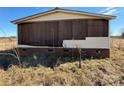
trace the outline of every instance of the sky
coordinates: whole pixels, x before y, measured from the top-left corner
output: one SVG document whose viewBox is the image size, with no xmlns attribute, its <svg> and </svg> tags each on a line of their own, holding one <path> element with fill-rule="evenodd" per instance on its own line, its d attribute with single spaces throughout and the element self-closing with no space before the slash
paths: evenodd
<svg viewBox="0 0 124 93">
<path fill-rule="evenodd" d="M 17 29 L 15 24 L 11 23 L 12 20 L 13 22 L 13 20 L 21 18 L 35 14 L 46 11 L 53 9 L 55 8 L 53 7 L 0 7 L 0 37 L 11 36 L 16 36 L 16 33 Z M 110 21 L 110 27 L 109 31 L 110 29 L 110 34 L 114 36 L 118 35 L 122 35 L 121 34 L 124 30 L 124 7 L 61 7 L 59 8 L 74 10 L 89 12 L 94 13 L 103 14 L 112 15 L 116 16 L 116 19 Z"/>
</svg>

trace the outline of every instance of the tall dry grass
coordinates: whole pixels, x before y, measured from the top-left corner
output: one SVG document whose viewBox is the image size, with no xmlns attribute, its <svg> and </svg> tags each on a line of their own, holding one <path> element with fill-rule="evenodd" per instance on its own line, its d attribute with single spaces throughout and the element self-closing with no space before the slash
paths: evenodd
<svg viewBox="0 0 124 93">
<path fill-rule="evenodd" d="M 3 51 L 12 49 L 16 47 L 16 39 L 14 38 L 9 37 L 7 38 L 0 38 L 0 51 Z"/>
<path fill-rule="evenodd" d="M 89 86 L 96 85 L 106 85 L 104 86 L 111 85 L 124 85 L 124 43 L 123 45 L 124 40 L 122 38 L 121 40 L 121 44 L 117 44 L 120 42 L 120 39 L 113 39 L 112 47 L 110 51 L 110 58 L 97 60 L 86 60 L 82 61 L 81 67 L 79 70 L 78 66 L 78 62 L 68 63 L 62 64 L 61 65 L 54 68 L 54 70 L 50 68 L 48 68 L 41 66 L 37 67 L 21 68 L 17 66 L 13 66 L 9 68 L 9 69 L 5 71 L 2 69 L 0 69 L 0 85 L 68 85 L 85 85 Z"/>
</svg>

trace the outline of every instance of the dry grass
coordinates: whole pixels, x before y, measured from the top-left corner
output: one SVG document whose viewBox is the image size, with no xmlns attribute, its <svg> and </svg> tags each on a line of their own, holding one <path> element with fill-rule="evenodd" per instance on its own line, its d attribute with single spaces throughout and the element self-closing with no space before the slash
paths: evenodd
<svg viewBox="0 0 124 93">
<path fill-rule="evenodd" d="M 9 37 L 11 38 L 0 38 L 0 51 L 9 50 L 15 48 L 16 44 L 16 39 L 14 38 Z"/>
<path fill-rule="evenodd" d="M 124 85 L 124 43 L 123 45 L 124 41 L 122 38 L 121 40 L 121 44 L 118 44 L 119 41 L 120 43 L 120 39 L 113 39 L 113 44 L 112 42 L 113 47 L 111 49 L 111 57 L 107 59 L 93 60 L 86 60 L 82 62 L 82 67 L 80 70 L 78 67 L 78 62 L 77 62 L 62 64 L 54 69 L 43 67 L 44 66 L 25 68 L 20 68 L 16 66 L 13 66 L 6 71 L 5 71 L 2 69 L 0 69 L 0 85 Z"/>
</svg>

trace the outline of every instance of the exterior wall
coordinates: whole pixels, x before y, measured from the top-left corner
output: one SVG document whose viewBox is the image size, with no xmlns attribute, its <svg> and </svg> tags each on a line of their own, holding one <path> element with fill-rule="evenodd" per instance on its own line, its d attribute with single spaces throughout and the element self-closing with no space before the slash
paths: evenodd
<svg viewBox="0 0 124 93">
<path fill-rule="evenodd" d="M 108 21 L 106 20 L 93 20 L 87 19 L 83 20 L 82 19 L 78 20 L 66 20 L 60 21 L 62 20 L 54 21 L 36 22 L 27 23 L 19 24 L 18 27 L 18 43 L 24 45 L 31 45 L 48 46 L 53 46 L 62 47 L 63 40 L 73 40 L 71 39 L 80 40 L 85 40 L 87 36 L 88 37 L 108 37 Z"/>
<path fill-rule="evenodd" d="M 42 21 L 46 21 L 55 20 L 59 20 L 72 19 L 101 19 L 98 17 L 96 17 L 83 14 L 78 14 L 63 12 L 53 12 L 55 13 L 50 13 L 45 15 L 39 16 L 29 20 L 25 21 L 26 22 Z"/>
<path fill-rule="evenodd" d="M 27 56 L 35 54 L 35 55 L 40 54 L 38 55 L 43 55 L 54 54 L 58 56 L 67 55 L 71 55 L 78 56 L 79 54 L 78 50 L 76 48 L 74 49 L 72 41 L 73 40 L 81 41 L 82 42 L 77 42 L 80 47 L 82 50 L 82 54 L 85 56 L 89 57 L 93 56 L 96 58 L 102 58 L 109 57 L 109 49 L 108 24 L 108 20 L 100 19 L 78 19 L 74 20 L 56 20 L 56 21 L 30 22 L 26 23 L 18 24 L 18 46 L 19 52 L 21 56 Z M 66 46 L 68 47 L 62 48 L 64 43 L 66 43 Z"/>
<path fill-rule="evenodd" d="M 108 28 L 109 30 L 108 23 L 109 23 L 108 20 L 88 20 L 87 25 L 88 25 L 87 30 L 87 37 L 108 37 L 108 31 L 109 33 Z"/>
<path fill-rule="evenodd" d="M 78 49 L 68 48 L 69 49 L 63 48 L 28 48 L 22 47 L 24 48 L 18 48 L 20 56 L 26 56 L 41 55 L 47 55 L 45 56 L 50 55 L 55 55 L 59 57 L 60 56 L 74 56 L 79 57 L 79 53 Z M 105 58 L 109 57 L 109 49 L 83 49 L 81 50 L 82 54 L 81 52 L 82 57 L 89 58 Z"/>
</svg>

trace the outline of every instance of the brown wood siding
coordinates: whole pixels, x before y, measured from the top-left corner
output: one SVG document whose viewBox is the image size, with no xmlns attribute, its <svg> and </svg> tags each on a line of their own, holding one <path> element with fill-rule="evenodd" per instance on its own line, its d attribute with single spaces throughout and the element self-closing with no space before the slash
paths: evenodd
<svg viewBox="0 0 124 93">
<path fill-rule="evenodd" d="M 108 20 L 101 20 L 95 19 L 97 20 L 93 19 L 95 20 L 88 20 L 87 25 L 88 26 L 87 37 L 107 37 L 108 35 Z"/>
<path fill-rule="evenodd" d="M 72 22 L 72 31 L 73 35 L 72 33 L 72 38 L 77 40 L 80 39 L 85 39 L 86 35 L 87 27 L 87 20 L 82 20 L 84 21 L 80 20 L 75 20 L 73 21 Z"/>
<path fill-rule="evenodd" d="M 47 46 L 51 46 L 58 45 L 58 41 L 57 43 L 58 39 L 58 35 L 57 26 L 57 22 L 56 21 L 54 22 L 46 22 L 45 28 L 46 26 L 45 31 L 46 29 L 45 33 L 46 37 L 46 41 L 45 41 Z"/>
<path fill-rule="evenodd" d="M 33 27 L 34 27 L 32 23 L 28 23 L 24 25 L 27 25 L 27 28 L 24 33 L 26 34 L 24 35 L 28 38 L 24 40 L 27 44 L 34 44 L 32 37 L 33 33 L 34 35 L 33 31 Z M 30 32 L 30 33 L 29 34 L 29 32 Z"/>
<path fill-rule="evenodd" d="M 58 31 L 59 31 L 58 37 L 59 35 L 59 41 L 58 45 L 61 46 L 62 46 L 62 45 L 63 40 L 71 40 L 72 38 L 72 26 L 71 28 L 72 24 L 71 26 L 71 21 L 59 21 L 59 27 L 58 25 L 59 29 Z"/>
<path fill-rule="evenodd" d="M 109 37 L 109 24 L 108 20 L 102 20 L 103 24 L 103 29 L 102 27 L 103 31 L 103 36 L 107 37 L 108 35 Z"/>
<path fill-rule="evenodd" d="M 18 43 L 21 44 L 22 43 L 21 38 L 21 24 L 18 24 L 17 28 L 18 27 L 17 35 L 18 33 Z"/>
<path fill-rule="evenodd" d="M 85 37 L 107 37 L 108 35 L 108 20 L 99 20 L 94 19 L 90 20 L 84 19 L 79 19 L 77 20 L 67 20 L 51 21 L 41 22 L 23 23 L 18 25 L 18 40 L 19 44 L 32 45 L 49 46 L 62 46 L 62 44 L 63 40 L 80 39 L 85 39 Z"/>
<path fill-rule="evenodd" d="M 19 28 L 18 33 L 18 39 L 19 43 L 24 44 L 30 42 L 29 37 L 30 35 L 28 34 L 31 34 L 27 32 L 29 32 L 27 28 L 28 28 L 28 27 L 27 23 L 26 25 L 24 24 L 20 24 L 22 25 L 18 25 L 18 30 Z M 27 42 L 27 40 L 28 40 L 28 41 Z"/>
</svg>

